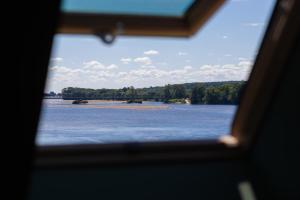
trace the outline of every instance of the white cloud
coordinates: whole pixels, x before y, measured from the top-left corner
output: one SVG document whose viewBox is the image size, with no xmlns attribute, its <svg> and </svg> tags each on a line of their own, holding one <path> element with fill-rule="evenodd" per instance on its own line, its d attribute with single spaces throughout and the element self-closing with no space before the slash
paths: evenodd
<svg viewBox="0 0 300 200">
<path fill-rule="evenodd" d="M 156 69 L 156 66 L 150 65 L 143 65 L 139 68 L 146 69 Z"/>
<path fill-rule="evenodd" d="M 184 66 L 184 69 L 187 70 L 191 70 L 192 68 L 192 66 Z"/>
<path fill-rule="evenodd" d="M 186 52 L 178 52 L 179 57 L 180 56 L 185 56 L 189 54 Z"/>
<path fill-rule="evenodd" d="M 227 39 L 229 37 L 225 35 L 222 36 L 223 39 Z"/>
<path fill-rule="evenodd" d="M 157 55 L 160 53 L 156 50 L 147 50 L 149 51 L 145 51 L 144 54 L 147 55 Z"/>
<path fill-rule="evenodd" d="M 114 64 L 112 64 L 106 67 L 108 70 L 117 69 L 118 69 L 118 66 Z"/>
<path fill-rule="evenodd" d="M 252 65 L 252 61 L 241 61 L 235 64 L 217 65 L 203 65 L 198 68 L 194 68 L 190 66 L 184 66 L 183 68 L 168 70 L 153 68 L 141 68 L 132 70 L 123 74 L 117 81 L 122 84 L 133 85 L 137 85 L 140 87 L 162 85 L 169 83 L 199 82 L 214 81 L 244 80 L 247 79 Z"/>
<path fill-rule="evenodd" d="M 57 57 L 49 59 L 54 62 L 59 62 L 63 61 L 63 58 L 59 57 Z"/>
<path fill-rule="evenodd" d="M 201 69 L 195 72 L 194 71 L 195 76 L 201 77 L 202 82 L 203 81 L 219 81 L 240 80 L 245 80 L 247 79 L 252 65 L 244 63 L 239 63 L 237 64 L 214 65 L 204 65 L 199 68 Z"/>
<path fill-rule="evenodd" d="M 135 58 L 134 61 L 134 62 L 145 65 L 148 65 L 152 63 L 152 60 L 148 57 L 137 57 L 139 58 Z"/>
<path fill-rule="evenodd" d="M 102 70 L 108 70 L 117 69 L 118 67 L 118 66 L 113 64 L 106 66 L 99 62 L 100 61 L 93 60 L 92 61 L 86 62 L 84 64 L 83 69 L 90 70 L 95 70 L 93 71 Z"/>
<path fill-rule="evenodd" d="M 130 58 L 121 58 L 120 60 L 123 64 L 127 64 L 133 60 Z"/>
<path fill-rule="evenodd" d="M 238 64 L 238 66 L 245 67 L 249 67 L 253 65 L 253 62 L 248 60 L 242 60 L 244 61 L 240 61 Z"/>
<path fill-rule="evenodd" d="M 261 23 L 254 22 L 250 23 L 242 23 L 243 26 L 255 27 L 259 27 L 264 25 L 264 23 Z"/>
<path fill-rule="evenodd" d="M 164 66 L 165 66 L 169 64 L 166 62 L 160 62 L 156 63 L 156 64 Z"/>
<path fill-rule="evenodd" d="M 70 72 L 71 69 L 64 66 L 52 66 L 54 67 L 50 67 L 50 71 L 54 71 L 58 73 L 63 73 Z"/>
<path fill-rule="evenodd" d="M 83 67 L 79 68 L 73 68 L 62 66 L 55 66 L 50 68 L 50 72 L 49 77 L 48 84 L 47 88 L 52 88 L 52 90 L 59 91 L 63 88 L 68 87 L 86 87 L 91 88 L 89 87 L 96 88 L 100 87 L 102 86 L 97 84 L 105 83 L 108 84 L 108 81 L 116 77 L 117 73 L 111 70 L 116 68 L 117 66 L 113 64 L 108 66 L 105 66 L 95 62 L 86 62 Z"/>
<path fill-rule="evenodd" d="M 97 61 L 93 60 L 94 61 L 91 61 L 83 63 L 84 65 L 83 67 L 84 69 L 95 70 L 105 69 L 105 66 L 101 63 Z"/>
<path fill-rule="evenodd" d="M 227 57 L 231 57 L 233 55 L 230 54 L 226 54 L 223 56 Z"/>
<path fill-rule="evenodd" d="M 249 59 L 242 57 L 238 57 L 238 60 L 241 61 L 245 61 L 249 60 Z"/>
<path fill-rule="evenodd" d="M 249 0 L 230 0 L 233 2 L 247 2 Z"/>
</svg>

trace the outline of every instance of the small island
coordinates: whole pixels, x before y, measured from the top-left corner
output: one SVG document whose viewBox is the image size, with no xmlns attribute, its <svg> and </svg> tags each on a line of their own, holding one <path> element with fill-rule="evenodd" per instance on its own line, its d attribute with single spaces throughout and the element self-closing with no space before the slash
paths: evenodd
<svg viewBox="0 0 300 200">
<path fill-rule="evenodd" d="M 86 104 L 89 102 L 87 100 L 83 100 L 79 99 L 80 100 L 75 100 L 71 103 L 74 104 Z"/>
<path fill-rule="evenodd" d="M 127 104 L 136 103 L 142 104 L 143 100 L 135 99 L 130 99 L 132 100 L 127 100 L 126 102 Z"/>
</svg>

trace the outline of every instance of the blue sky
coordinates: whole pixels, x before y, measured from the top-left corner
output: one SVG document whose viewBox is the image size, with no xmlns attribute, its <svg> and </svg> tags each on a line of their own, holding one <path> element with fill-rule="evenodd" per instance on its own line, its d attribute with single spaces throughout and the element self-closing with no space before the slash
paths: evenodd
<svg viewBox="0 0 300 200">
<path fill-rule="evenodd" d="M 274 5 L 274 1 L 268 0 L 232 0 L 227 2 L 211 20 L 191 38 L 133 37 L 118 36 L 112 45 L 106 45 L 97 38 L 93 36 L 85 35 L 56 35 L 53 48 L 50 62 L 46 92 L 52 91 L 60 92 L 62 88 L 67 87 L 110 88 L 121 88 L 125 86 L 144 87 L 154 86 L 177 83 L 234 80 L 246 80 L 250 71 Z"/>
</svg>

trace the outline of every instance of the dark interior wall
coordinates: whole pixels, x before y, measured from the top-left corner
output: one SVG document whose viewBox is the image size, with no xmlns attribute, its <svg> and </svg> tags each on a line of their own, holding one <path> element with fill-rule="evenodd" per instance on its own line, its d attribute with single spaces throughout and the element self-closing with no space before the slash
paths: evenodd
<svg viewBox="0 0 300 200">
<path fill-rule="evenodd" d="M 31 1 L 9 1 L 1 4 L 2 21 L 6 23 L 2 24 L 1 33 L 5 34 L 1 38 L 1 57 L 3 62 L 1 62 L 1 80 L 6 80 L 1 86 L 3 97 L 7 103 L 1 107 L 2 120 L 1 133 L 1 147 L 8 145 L 3 152 L 6 156 L 1 158 L 1 167 L 6 167 L 1 172 L 1 182 L 5 187 L 1 189 L 0 199 L 23 199 L 27 191 L 27 186 L 31 171 L 34 143 L 34 139 L 37 125 L 47 69 L 52 42 L 52 38 L 55 31 L 59 8 L 59 0 L 33 0 Z M 7 179 L 2 178 L 7 177 Z"/>
<path fill-rule="evenodd" d="M 237 186 L 238 183 L 247 179 L 243 170 L 242 161 L 229 161 L 225 162 L 213 162 L 193 164 L 181 164 L 138 166 L 116 166 L 108 167 L 72 169 L 73 168 L 57 169 L 41 169 L 34 172 L 30 197 L 31 200 L 43 199 L 44 200 L 87 199 L 91 200 L 95 199 L 130 199 L 134 200 L 173 199 L 232 199 L 230 200 L 240 199 Z"/>
<path fill-rule="evenodd" d="M 252 170 L 255 188 L 260 199 L 300 199 L 300 145 L 300 133 L 299 129 L 300 121 L 300 110 L 299 106 L 300 100 L 300 77 L 300 40 L 298 36 L 298 41 L 291 50 L 290 58 L 285 67 L 285 71 L 282 75 L 282 78 L 273 99 L 268 112 L 261 128 L 259 131 L 259 136 L 256 144 L 253 148 L 252 161 Z"/>
</svg>

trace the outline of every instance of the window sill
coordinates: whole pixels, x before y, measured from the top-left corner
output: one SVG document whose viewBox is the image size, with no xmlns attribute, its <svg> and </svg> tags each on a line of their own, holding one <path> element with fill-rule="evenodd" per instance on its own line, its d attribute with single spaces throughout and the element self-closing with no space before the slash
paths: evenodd
<svg viewBox="0 0 300 200">
<path fill-rule="evenodd" d="M 76 166 L 81 167 L 105 165 L 136 164 L 163 163 L 161 164 L 174 163 L 178 163 L 197 162 L 205 160 L 209 160 L 238 159 L 243 153 L 242 149 L 238 144 L 233 145 L 223 141 L 224 140 L 213 140 L 185 141 L 134 143 L 92 145 L 91 144 L 83 145 L 46 146 L 37 147 L 35 165 L 37 168 L 52 167 Z"/>
</svg>

